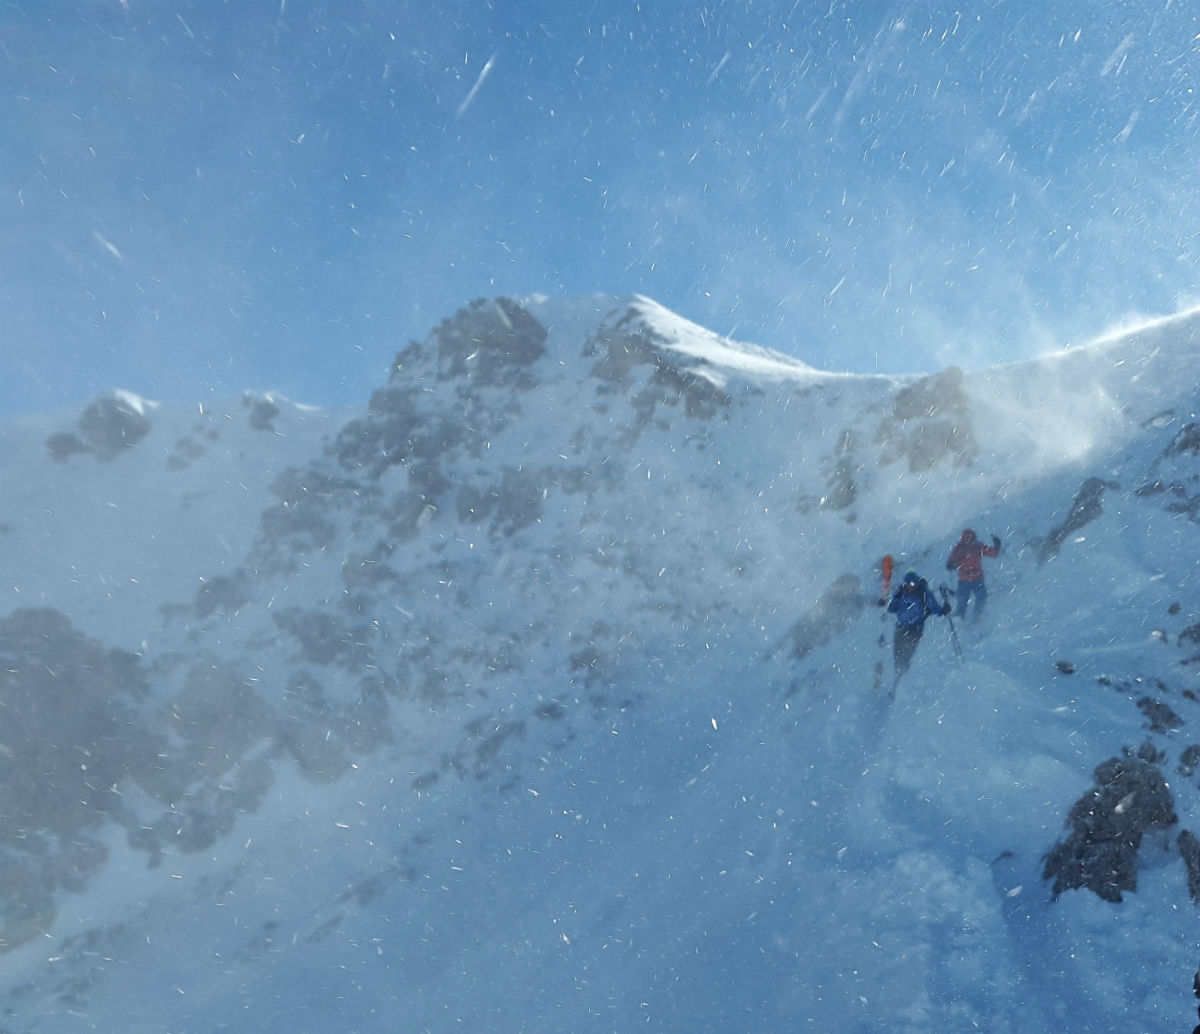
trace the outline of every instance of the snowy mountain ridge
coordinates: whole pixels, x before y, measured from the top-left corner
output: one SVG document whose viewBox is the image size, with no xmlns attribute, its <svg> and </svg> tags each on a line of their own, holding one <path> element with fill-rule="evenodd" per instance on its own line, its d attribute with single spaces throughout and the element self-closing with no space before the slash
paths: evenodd
<svg viewBox="0 0 1200 1034">
<path fill-rule="evenodd" d="M 646 299 L 498 299 L 472 303 L 401 354 L 365 408 L 335 414 L 259 394 L 182 411 L 113 392 L 84 408 L 0 427 L 10 612 L 0 620 L 7 735 L 4 929 L 11 1029 L 60 1031 L 108 1026 L 132 993 L 146 1008 L 125 1030 L 384 1030 L 398 1007 L 417 1030 L 488 1029 L 751 1029 L 805 1020 L 833 1029 L 1084 1030 L 1117 1014 L 1134 1024 L 1184 1016 L 1194 959 L 1181 950 L 1200 868 L 1177 829 L 1195 829 L 1196 607 L 1189 598 L 1197 503 L 1196 313 L 1018 367 L 908 378 L 835 375 L 701 329 Z M 884 551 L 940 582 L 945 553 L 965 524 L 1003 536 L 987 628 L 958 627 L 966 659 L 956 665 L 944 627 L 933 625 L 893 706 L 872 685 L 889 625 L 872 605 Z M 1129 850 L 1100 864 L 1087 827 L 1072 841 L 1067 812 L 1086 795 Z M 1072 957 L 1089 959 L 1071 994 L 1049 991 Z M 1056 850 L 1068 869 L 1042 873 Z"/>
</svg>

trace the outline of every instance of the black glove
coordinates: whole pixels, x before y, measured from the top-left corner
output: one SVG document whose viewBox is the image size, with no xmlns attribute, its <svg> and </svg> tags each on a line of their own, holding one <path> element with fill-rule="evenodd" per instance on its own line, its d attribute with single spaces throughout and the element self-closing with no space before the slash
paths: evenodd
<svg viewBox="0 0 1200 1034">
<path fill-rule="evenodd" d="M 952 571 L 956 570 L 955 564 L 951 561 L 946 562 L 946 571 Z"/>
<path fill-rule="evenodd" d="M 992 539 L 993 548 L 998 552 L 1001 547 L 1001 539 L 993 534 Z"/>
<path fill-rule="evenodd" d="M 949 616 L 951 609 L 950 605 L 947 603 L 943 605 L 941 612 L 942 616 Z"/>
<path fill-rule="evenodd" d="M 887 597 L 881 596 L 877 601 L 877 606 L 881 608 L 886 606 L 888 602 Z"/>
</svg>

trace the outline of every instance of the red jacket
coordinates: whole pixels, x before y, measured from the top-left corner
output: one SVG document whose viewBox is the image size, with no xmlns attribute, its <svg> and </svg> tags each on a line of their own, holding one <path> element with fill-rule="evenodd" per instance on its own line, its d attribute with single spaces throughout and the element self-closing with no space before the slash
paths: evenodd
<svg viewBox="0 0 1200 1034">
<path fill-rule="evenodd" d="M 978 582 L 983 580 L 984 576 L 982 564 L 982 557 L 996 557 L 1000 554 L 998 546 L 987 546 L 980 542 L 972 530 L 967 529 L 952 550 L 947 565 L 947 570 L 957 570 L 959 580 L 965 582 Z"/>
</svg>

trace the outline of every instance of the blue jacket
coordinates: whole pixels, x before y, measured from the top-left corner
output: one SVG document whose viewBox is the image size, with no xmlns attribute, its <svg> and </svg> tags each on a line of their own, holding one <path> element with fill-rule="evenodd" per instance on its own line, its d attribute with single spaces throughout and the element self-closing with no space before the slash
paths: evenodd
<svg viewBox="0 0 1200 1034">
<path fill-rule="evenodd" d="M 911 585 L 911 592 L 908 585 L 901 587 L 894 595 L 888 607 L 888 611 L 897 615 L 897 624 L 902 625 L 922 625 L 929 615 L 942 615 L 943 607 L 929 590 L 921 592 L 916 585 Z"/>
</svg>

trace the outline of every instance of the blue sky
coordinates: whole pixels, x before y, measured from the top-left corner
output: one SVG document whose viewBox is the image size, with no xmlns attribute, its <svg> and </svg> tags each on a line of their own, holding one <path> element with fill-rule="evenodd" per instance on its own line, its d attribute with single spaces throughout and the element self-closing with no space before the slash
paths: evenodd
<svg viewBox="0 0 1200 1034">
<path fill-rule="evenodd" d="M 828 369 L 899 372 L 1010 361 L 1090 337 L 1138 314 L 1161 314 L 1199 301 L 1200 191 L 1197 181 L 1197 17 L 1182 3 L 978 3 L 968 15 L 949 3 L 739 3 L 670 6 L 625 0 L 415 3 L 48 0 L 0 4 L 0 233 L 0 306 L 5 336 L 0 415 L 72 406 L 111 386 L 170 401 L 273 388 L 313 404 L 361 403 L 384 379 L 392 354 L 472 298 L 498 293 L 647 294 L 693 320 Z"/>
</svg>

